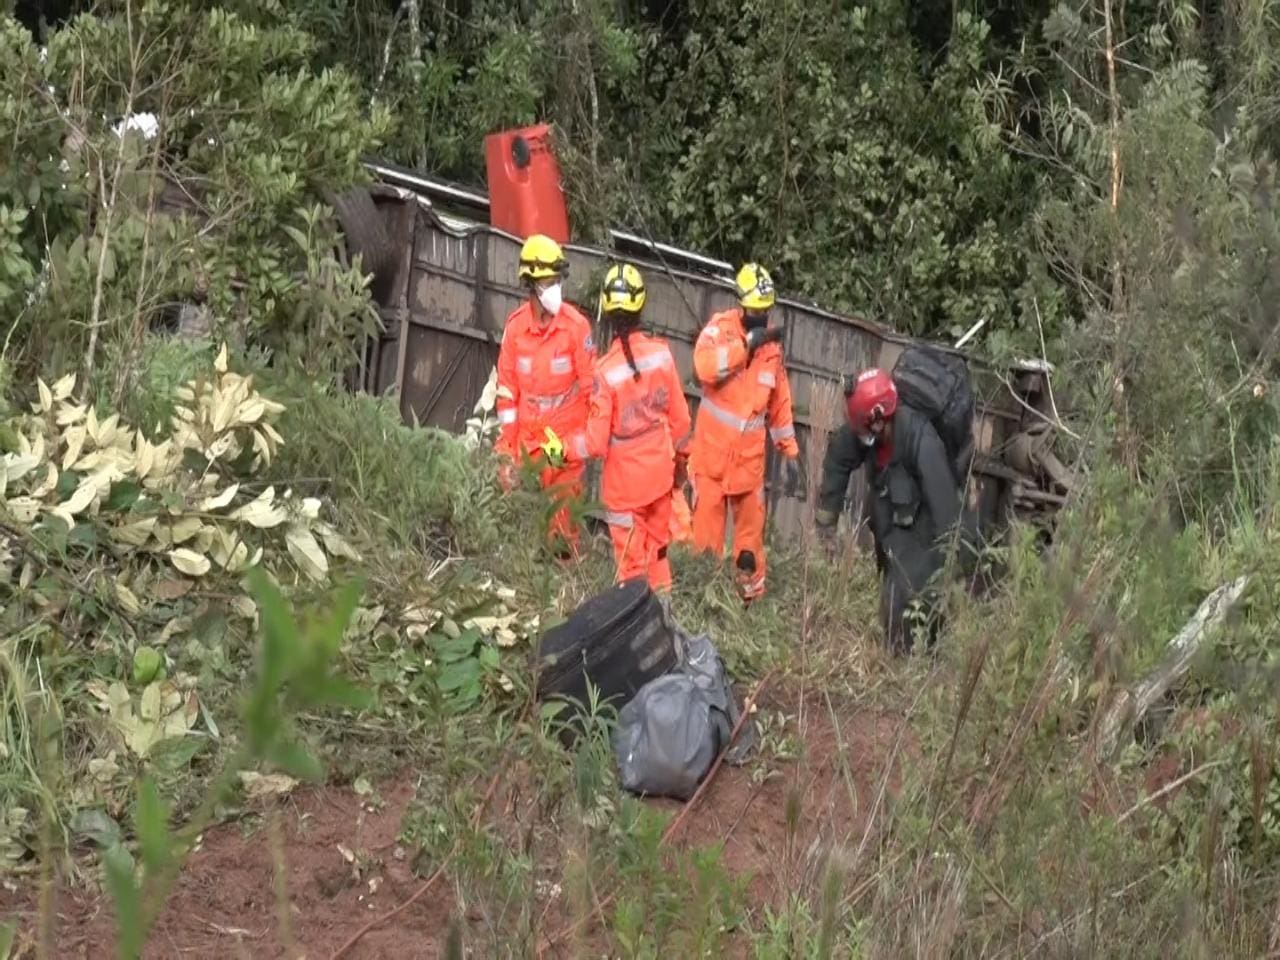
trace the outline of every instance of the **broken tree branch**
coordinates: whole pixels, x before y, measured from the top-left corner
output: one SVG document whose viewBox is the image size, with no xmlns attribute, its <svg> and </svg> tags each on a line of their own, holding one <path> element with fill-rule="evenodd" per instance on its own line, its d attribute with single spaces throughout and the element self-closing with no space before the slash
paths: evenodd
<svg viewBox="0 0 1280 960">
<path fill-rule="evenodd" d="M 1120 693 L 1099 725 L 1096 743 L 1096 755 L 1102 760 L 1113 754 L 1123 729 L 1132 727 L 1188 670 L 1194 657 L 1212 631 L 1219 627 L 1241 598 L 1250 581 L 1249 576 L 1245 575 L 1213 591 L 1201 604 L 1195 614 L 1169 643 L 1164 658 L 1154 671 L 1132 689 Z"/>
</svg>

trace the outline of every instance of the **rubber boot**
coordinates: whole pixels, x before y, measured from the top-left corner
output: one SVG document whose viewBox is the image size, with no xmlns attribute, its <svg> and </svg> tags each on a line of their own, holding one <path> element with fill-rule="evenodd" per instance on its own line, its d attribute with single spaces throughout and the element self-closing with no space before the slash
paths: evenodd
<svg viewBox="0 0 1280 960">
<path fill-rule="evenodd" d="M 743 588 L 754 577 L 757 565 L 754 552 L 745 550 L 739 553 L 736 562 L 738 587 L 742 596 L 744 608 L 750 607 L 754 598 L 746 595 Z"/>
</svg>

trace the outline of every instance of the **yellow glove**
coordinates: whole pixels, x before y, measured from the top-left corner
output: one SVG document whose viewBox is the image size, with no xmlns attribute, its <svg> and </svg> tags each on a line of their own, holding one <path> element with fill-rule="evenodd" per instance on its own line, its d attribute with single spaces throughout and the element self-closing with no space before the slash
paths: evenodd
<svg viewBox="0 0 1280 960">
<path fill-rule="evenodd" d="M 546 440 L 539 446 L 549 465 L 556 468 L 563 466 L 564 462 L 564 446 L 558 435 L 549 427 L 545 427 Z"/>
</svg>

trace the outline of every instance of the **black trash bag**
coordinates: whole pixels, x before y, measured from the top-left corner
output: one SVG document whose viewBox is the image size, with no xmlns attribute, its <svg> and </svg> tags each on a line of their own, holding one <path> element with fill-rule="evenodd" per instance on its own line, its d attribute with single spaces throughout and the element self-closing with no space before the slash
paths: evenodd
<svg viewBox="0 0 1280 960">
<path fill-rule="evenodd" d="M 689 637 L 681 632 L 677 635 L 682 656 L 674 672 L 647 682 L 622 709 L 612 740 L 622 788 L 634 793 L 687 800 L 696 790 L 719 753 L 725 748 L 740 714 L 719 655 L 707 635 Z M 754 730 L 746 723 L 726 761 L 742 764 L 754 741 Z"/>
</svg>

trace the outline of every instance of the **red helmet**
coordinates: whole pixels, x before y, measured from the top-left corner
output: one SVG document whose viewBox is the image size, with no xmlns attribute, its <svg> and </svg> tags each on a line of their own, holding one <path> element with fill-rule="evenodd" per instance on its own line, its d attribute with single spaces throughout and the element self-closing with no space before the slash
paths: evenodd
<svg viewBox="0 0 1280 960">
<path fill-rule="evenodd" d="M 847 415 L 854 432 L 864 438 L 872 433 L 872 426 L 878 422 L 890 419 L 898 408 L 898 391 L 891 376 L 879 368 L 871 368 L 860 373 L 847 399 Z"/>
</svg>

